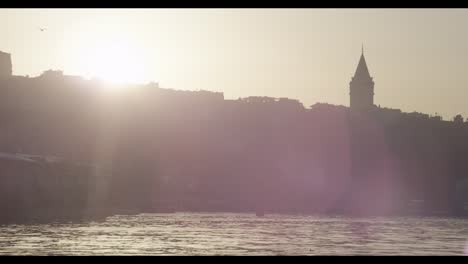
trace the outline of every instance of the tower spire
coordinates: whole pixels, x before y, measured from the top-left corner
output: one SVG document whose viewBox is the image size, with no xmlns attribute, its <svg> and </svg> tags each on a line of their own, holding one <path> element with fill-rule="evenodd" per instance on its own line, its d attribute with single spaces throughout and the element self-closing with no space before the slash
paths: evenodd
<svg viewBox="0 0 468 264">
<path fill-rule="evenodd" d="M 360 79 L 364 79 L 366 80 L 371 79 L 366 62 L 363 52 L 364 50 L 362 46 L 362 53 L 355 73 L 354 78 Z"/>
<path fill-rule="evenodd" d="M 368 109 L 373 106 L 374 84 L 373 80 L 369 73 L 369 72 L 364 55 L 364 48 L 362 43 L 361 50 L 362 53 L 357 67 L 354 75 L 350 83 L 350 107 L 354 109 Z"/>
</svg>

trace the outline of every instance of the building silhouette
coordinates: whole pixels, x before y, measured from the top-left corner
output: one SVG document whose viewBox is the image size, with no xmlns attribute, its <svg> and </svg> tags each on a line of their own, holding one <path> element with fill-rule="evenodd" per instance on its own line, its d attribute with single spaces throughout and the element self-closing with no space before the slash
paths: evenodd
<svg viewBox="0 0 468 264">
<path fill-rule="evenodd" d="M 2 79 L 7 78 L 12 76 L 12 65 L 11 56 L 9 53 L 1 52 L 0 50 L 0 79 Z"/>
<path fill-rule="evenodd" d="M 373 79 L 370 75 L 368 69 L 364 55 L 363 49 L 355 74 L 350 83 L 350 108 L 354 110 L 366 110 L 371 109 L 374 105 L 373 101 L 374 91 L 374 84 Z"/>
</svg>

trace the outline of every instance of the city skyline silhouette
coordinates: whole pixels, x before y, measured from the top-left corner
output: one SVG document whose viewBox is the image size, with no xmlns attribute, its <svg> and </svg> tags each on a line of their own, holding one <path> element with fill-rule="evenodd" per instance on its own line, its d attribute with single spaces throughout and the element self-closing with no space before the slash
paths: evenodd
<svg viewBox="0 0 468 264">
<path fill-rule="evenodd" d="M 80 217 L 115 213 L 120 211 L 145 212 L 182 210 L 195 211 L 256 211 L 260 217 L 266 212 L 335 213 L 357 215 L 404 215 L 413 201 L 424 201 L 418 215 L 463 215 L 468 198 L 463 192 L 467 187 L 463 173 L 468 170 L 464 158 L 468 152 L 468 141 L 465 137 L 468 124 L 461 115 L 445 121 L 439 116 L 378 106 L 374 102 L 374 83 L 362 49 L 354 75 L 350 79 L 348 92 L 350 107 L 325 103 L 317 103 L 308 107 L 296 99 L 261 96 L 227 99 L 222 92 L 167 89 L 154 82 L 143 84 L 120 84 L 68 75 L 60 71 L 48 70 L 36 77 L 18 76 L 13 74 L 14 61 L 9 53 L 0 53 L 0 78 L 2 105 L 0 123 L 3 128 L 0 140 L 0 148 L 7 171 L 31 170 L 31 178 L 17 184 L 28 186 L 28 181 L 34 182 L 31 192 L 42 193 L 39 183 L 68 167 L 70 175 L 60 182 L 55 182 L 47 193 L 60 195 L 60 189 L 75 188 L 74 195 L 69 195 L 74 213 Z M 9 209 L 13 204 L 21 213 L 18 203 L 27 207 L 38 207 L 22 193 L 13 194 L 5 190 L 7 197 L 3 206 Z M 65 168 L 55 168 L 54 161 L 64 164 Z M 53 205 L 58 198 L 48 198 Z M 2 179 L 9 185 L 10 176 Z M 10 203 L 10 199 L 20 199 L 15 203 Z M 71 208 L 61 208 L 66 212 Z"/>
<path fill-rule="evenodd" d="M 349 103 L 343 84 L 350 81 L 345 77 L 354 73 L 355 66 L 347 62 L 355 60 L 363 42 L 366 46 L 367 62 L 373 70 L 379 91 L 374 97 L 376 104 L 410 112 L 415 111 L 433 115 L 438 114 L 448 121 L 458 114 L 468 115 L 463 99 L 468 81 L 461 70 L 467 67 L 463 58 L 468 55 L 464 44 L 467 40 L 453 29 L 464 23 L 466 10 L 447 9 L 443 10 L 376 10 L 370 9 L 342 10 L 199 10 L 24 10 L 2 9 L 0 32 L 5 39 L 0 49 L 15 55 L 14 74 L 19 75 L 39 76 L 46 69 L 63 70 L 65 74 L 90 77 L 94 75 L 108 79 L 117 78 L 121 81 L 158 82 L 163 86 L 183 90 L 206 90 L 223 92 L 228 99 L 251 96 L 264 96 L 296 98 L 308 106 L 318 102 L 345 105 Z M 43 33 L 37 28 L 47 28 Z M 432 21 L 432 27 L 424 21 Z"/>
</svg>

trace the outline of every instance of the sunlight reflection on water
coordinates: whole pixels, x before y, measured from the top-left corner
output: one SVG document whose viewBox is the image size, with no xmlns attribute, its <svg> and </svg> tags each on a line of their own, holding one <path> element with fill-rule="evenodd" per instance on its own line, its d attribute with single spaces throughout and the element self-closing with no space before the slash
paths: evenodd
<svg viewBox="0 0 468 264">
<path fill-rule="evenodd" d="M 146 214 L 130 216 L 114 216 L 101 223 L 94 222 L 75 224 L 19 225 L 0 226 L 0 254 L 57 255 L 233 255 L 397 255 L 462 255 L 467 253 L 468 220 L 443 218 L 354 218 L 314 216 L 270 215 L 260 218 L 252 214 L 209 214 L 177 213 L 175 214 Z"/>
</svg>

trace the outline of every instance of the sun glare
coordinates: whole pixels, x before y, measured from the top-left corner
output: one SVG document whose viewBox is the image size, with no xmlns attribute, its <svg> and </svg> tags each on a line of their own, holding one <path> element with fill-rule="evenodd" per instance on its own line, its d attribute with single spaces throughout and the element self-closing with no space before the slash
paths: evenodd
<svg viewBox="0 0 468 264">
<path fill-rule="evenodd" d="M 107 42 L 95 43 L 86 53 L 86 58 L 85 60 L 87 72 L 89 77 L 101 79 L 101 80 L 115 84 L 136 83 L 141 83 L 145 81 L 144 59 L 139 50 L 128 43 L 121 41 L 109 41 Z"/>
</svg>

